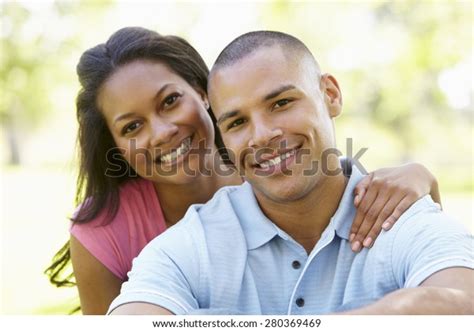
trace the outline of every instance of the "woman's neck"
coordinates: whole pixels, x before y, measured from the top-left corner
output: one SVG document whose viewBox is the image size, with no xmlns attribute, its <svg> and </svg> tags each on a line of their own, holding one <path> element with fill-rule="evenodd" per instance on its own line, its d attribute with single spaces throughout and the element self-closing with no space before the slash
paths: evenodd
<svg viewBox="0 0 474 331">
<path fill-rule="evenodd" d="M 190 205 L 198 203 L 205 203 L 210 200 L 216 191 L 225 186 L 242 184 L 242 180 L 235 171 L 225 171 L 225 174 L 217 172 L 213 170 L 210 176 L 198 175 L 191 181 L 185 184 L 172 184 L 154 183 L 155 190 L 158 196 L 162 211 L 168 227 L 173 225 L 179 221 L 185 214 Z"/>
</svg>

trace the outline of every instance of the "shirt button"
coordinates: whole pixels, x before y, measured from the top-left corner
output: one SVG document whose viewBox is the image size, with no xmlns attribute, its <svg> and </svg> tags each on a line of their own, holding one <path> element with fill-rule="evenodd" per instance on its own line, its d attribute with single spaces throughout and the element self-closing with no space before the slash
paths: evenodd
<svg viewBox="0 0 474 331">
<path fill-rule="evenodd" d="M 303 307 L 305 303 L 304 299 L 302 298 L 298 298 L 296 301 L 296 305 L 299 307 Z"/>
<path fill-rule="evenodd" d="M 292 262 L 292 267 L 295 269 L 299 269 L 301 265 L 299 261 L 296 260 Z"/>
</svg>

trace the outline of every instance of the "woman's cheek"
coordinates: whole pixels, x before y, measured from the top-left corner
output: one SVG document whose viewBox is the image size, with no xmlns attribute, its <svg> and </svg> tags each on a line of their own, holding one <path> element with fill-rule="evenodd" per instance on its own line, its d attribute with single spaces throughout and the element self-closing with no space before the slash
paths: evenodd
<svg viewBox="0 0 474 331">
<path fill-rule="evenodd" d="M 148 161 L 151 157 L 151 155 L 146 155 L 150 153 L 147 150 L 139 148 L 130 152 L 129 162 L 132 167 L 139 173 L 143 173 L 148 172 L 149 169 L 146 169 L 147 165 L 148 165 Z"/>
<path fill-rule="evenodd" d="M 138 172 L 144 172 L 144 167 L 146 166 L 149 156 L 146 154 L 150 153 L 144 148 L 140 148 L 137 144 L 137 140 L 128 140 L 121 142 L 118 146 L 122 153 L 124 158 L 129 164 L 132 168 Z"/>
</svg>

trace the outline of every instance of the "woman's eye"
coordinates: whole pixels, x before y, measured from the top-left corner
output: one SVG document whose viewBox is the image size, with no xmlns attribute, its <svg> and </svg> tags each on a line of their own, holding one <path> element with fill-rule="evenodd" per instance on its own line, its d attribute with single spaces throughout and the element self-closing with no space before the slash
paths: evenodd
<svg viewBox="0 0 474 331">
<path fill-rule="evenodd" d="M 238 126 L 243 124 L 244 123 L 244 119 L 238 119 L 230 123 L 227 127 L 227 129 L 231 129 Z"/>
<path fill-rule="evenodd" d="M 288 104 L 292 100 L 286 99 L 283 99 L 276 101 L 273 108 L 279 108 L 284 106 Z"/>
<path fill-rule="evenodd" d="M 163 104 L 164 107 L 169 107 L 173 105 L 178 99 L 181 95 L 178 93 L 174 93 L 164 99 Z"/>
<path fill-rule="evenodd" d="M 128 125 L 125 126 L 122 131 L 122 134 L 126 134 L 130 133 L 134 131 L 140 127 L 140 123 L 138 122 L 133 122 Z"/>
</svg>

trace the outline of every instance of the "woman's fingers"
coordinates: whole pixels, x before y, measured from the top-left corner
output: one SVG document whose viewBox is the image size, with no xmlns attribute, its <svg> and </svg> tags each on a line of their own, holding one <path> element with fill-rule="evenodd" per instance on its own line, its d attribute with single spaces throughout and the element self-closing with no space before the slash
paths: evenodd
<svg viewBox="0 0 474 331">
<path fill-rule="evenodd" d="M 371 247 L 383 228 L 385 230 L 390 230 L 393 225 L 406 210 L 417 200 L 426 193 L 426 186 L 429 181 L 423 177 L 423 173 L 417 173 L 417 167 L 412 165 L 402 166 L 402 167 L 379 169 L 367 176 L 358 184 L 354 190 L 354 204 L 357 209 L 355 218 L 351 228 L 349 238 L 353 251 L 358 252 L 364 247 Z"/>
<path fill-rule="evenodd" d="M 377 237 L 368 237 L 368 235 L 371 230 L 376 224 L 377 221 L 380 214 L 383 210 L 387 203 L 390 197 L 386 194 L 380 192 L 371 207 L 366 213 L 361 226 L 356 234 L 354 241 L 358 241 L 362 246 L 366 247 L 370 247 L 373 241 Z"/>
<path fill-rule="evenodd" d="M 364 177 L 356 186 L 353 192 L 354 196 L 354 203 L 355 207 L 358 207 L 365 194 L 365 193 L 369 187 L 372 179 L 373 178 L 373 174 L 372 173 L 367 176 Z"/>
<path fill-rule="evenodd" d="M 363 223 L 365 216 L 374 202 L 377 197 L 377 190 L 372 185 L 367 192 L 366 192 L 357 209 L 356 215 L 352 224 L 350 233 L 349 240 L 356 250 L 361 244 L 361 242 L 356 243 L 356 235 L 359 231 L 359 230 Z M 366 231 L 370 230 L 370 226 L 368 230 Z"/>
<path fill-rule="evenodd" d="M 416 196 L 412 195 L 407 195 L 403 196 L 400 191 L 398 194 L 393 194 L 383 205 L 379 213 L 375 222 L 366 216 L 363 221 L 358 233 L 355 236 L 354 241 L 351 246 L 354 252 L 359 252 L 364 247 L 368 248 L 372 247 L 375 241 L 383 228 L 386 231 L 390 230 L 399 218 L 416 200 Z M 380 205 L 376 200 L 373 205 L 375 214 Z M 372 225 L 371 229 L 367 230 L 371 223 Z M 369 211 L 367 214 L 375 215 Z"/>
<path fill-rule="evenodd" d="M 369 232 L 373 227 L 375 225 L 379 215 L 383 209 L 389 199 L 389 195 L 381 191 L 377 194 L 376 198 L 368 210 L 363 214 L 364 216 L 361 224 L 358 230 L 353 238 L 352 249 L 356 252 L 360 250 L 362 246 L 367 247 L 371 246 L 372 242 L 376 237 L 371 238 L 367 236 Z"/>
<path fill-rule="evenodd" d="M 386 230 L 390 229 L 385 229 L 384 225 L 390 224 L 387 221 L 395 211 L 397 207 L 405 197 L 399 193 L 398 195 L 394 195 L 390 196 L 387 202 L 383 206 L 381 211 L 379 212 L 376 220 L 369 232 L 364 237 L 362 244 L 365 247 L 370 248 L 373 244 L 383 228 Z"/>
<path fill-rule="evenodd" d="M 391 228 L 398 220 L 401 215 L 416 201 L 417 201 L 417 196 L 416 196 L 409 194 L 404 197 L 398 204 L 394 209 L 392 213 L 386 218 L 382 224 L 382 228 L 387 231 L 391 229 Z"/>
</svg>

